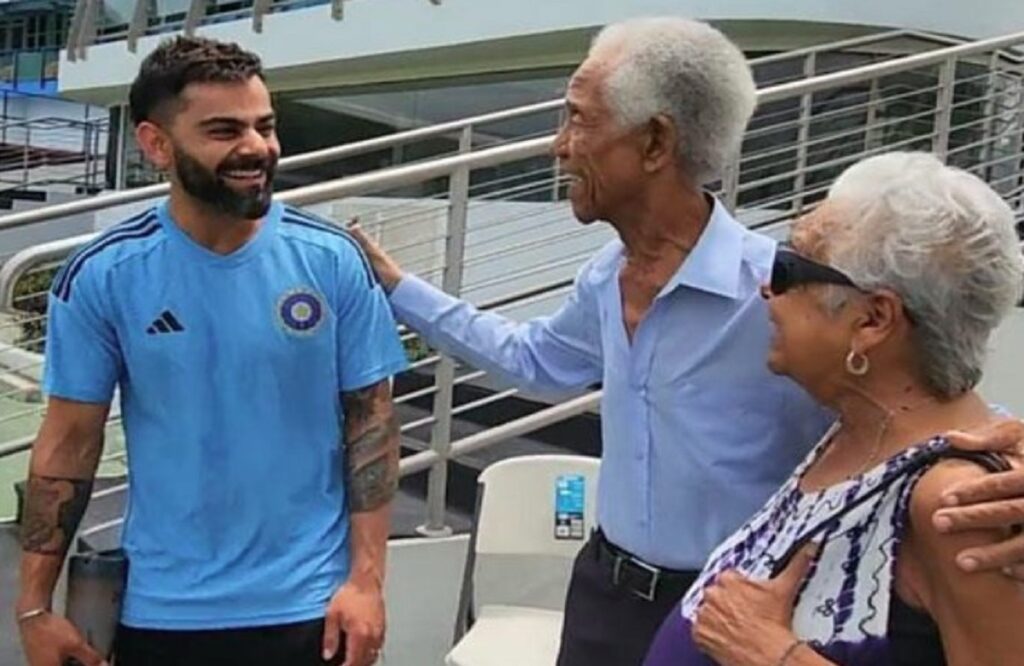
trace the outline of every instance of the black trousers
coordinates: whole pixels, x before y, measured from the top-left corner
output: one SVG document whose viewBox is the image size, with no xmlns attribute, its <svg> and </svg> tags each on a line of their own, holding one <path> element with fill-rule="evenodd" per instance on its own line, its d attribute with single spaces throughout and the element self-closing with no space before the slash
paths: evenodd
<svg viewBox="0 0 1024 666">
<path fill-rule="evenodd" d="M 658 629 L 700 572 L 664 571 L 658 575 L 657 583 L 652 586 L 653 574 L 642 566 L 627 562 L 629 555 L 607 543 L 599 532 L 595 532 L 576 558 L 568 590 L 558 666 L 640 666 Z"/>
<path fill-rule="evenodd" d="M 224 630 L 172 631 L 119 627 L 115 645 L 114 666 L 308 666 L 341 665 L 344 660 L 344 636 L 341 637 L 341 650 L 330 662 L 322 661 L 323 619 L 300 623 Z"/>
</svg>

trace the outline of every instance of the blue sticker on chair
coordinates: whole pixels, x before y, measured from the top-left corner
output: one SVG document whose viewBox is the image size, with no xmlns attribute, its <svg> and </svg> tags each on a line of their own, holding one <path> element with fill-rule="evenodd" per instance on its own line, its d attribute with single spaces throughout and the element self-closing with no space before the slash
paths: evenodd
<svg viewBox="0 0 1024 666">
<path fill-rule="evenodd" d="M 554 534 L 556 540 L 583 540 L 585 533 L 584 519 L 585 501 L 585 476 L 576 474 L 558 475 L 556 480 L 555 499 L 555 519 Z"/>
</svg>

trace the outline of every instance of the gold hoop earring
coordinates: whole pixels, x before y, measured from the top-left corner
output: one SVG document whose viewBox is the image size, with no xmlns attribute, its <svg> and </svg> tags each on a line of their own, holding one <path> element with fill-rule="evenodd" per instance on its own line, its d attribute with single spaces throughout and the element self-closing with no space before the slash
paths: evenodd
<svg viewBox="0 0 1024 666">
<path fill-rule="evenodd" d="M 870 371 L 870 362 L 867 356 L 855 350 L 851 349 L 845 360 L 845 366 L 848 373 L 855 376 L 864 376 Z"/>
</svg>

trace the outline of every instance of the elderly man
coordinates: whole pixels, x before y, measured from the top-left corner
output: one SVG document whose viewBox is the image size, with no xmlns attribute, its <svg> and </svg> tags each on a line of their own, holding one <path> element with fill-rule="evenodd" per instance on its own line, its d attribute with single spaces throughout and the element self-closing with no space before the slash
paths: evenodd
<svg viewBox="0 0 1024 666">
<path fill-rule="evenodd" d="M 553 148 L 571 182 L 568 196 L 580 222 L 608 221 L 619 235 L 581 268 L 569 300 L 552 316 L 520 324 L 478 310 L 407 274 L 358 230 L 398 316 L 435 346 L 535 393 L 559 393 L 601 382 L 603 449 L 597 530 L 577 558 L 568 594 L 559 666 L 635 666 L 640 663 L 661 620 L 689 586 L 715 544 L 745 521 L 787 476 L 821 434 L 829 417 L 795 384 L 771 374 L 766 366 L 771 327 L 758 288 L 770 276 L 775 242 L 748 230 L 702 188 L 718 177 L 729 155 L 735 154 L 755 105 L 755 85 L 742 53 L 719 32 L 702 23 L 678 18 L 632 20 L 603 29 L 568 85 L 565 120 Z"/>
</svg>

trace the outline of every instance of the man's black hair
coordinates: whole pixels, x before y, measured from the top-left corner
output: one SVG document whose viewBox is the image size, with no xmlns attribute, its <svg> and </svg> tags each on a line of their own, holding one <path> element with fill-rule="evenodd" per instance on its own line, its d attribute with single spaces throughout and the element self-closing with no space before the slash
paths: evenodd
<svg viewBox="0 0 1024 666">
<path fill-rule="evenodd" d="M 129 95 L 129 104 L 132 121 L 136 125 L 146 121 L 154 121 L 176 102 L 186 86 L 193 83 L 244 83 L 254 76 L 264 79 L 262 65 L 258 56 L 243 49 L 238 45 L 200 37 L 179 36 L 164 42 L 145 58 L 131 87 Z"/>
</svg>

